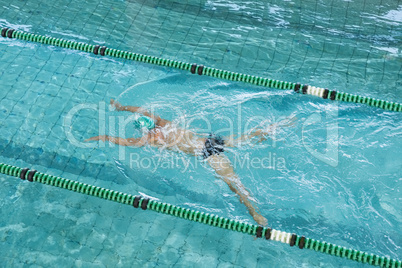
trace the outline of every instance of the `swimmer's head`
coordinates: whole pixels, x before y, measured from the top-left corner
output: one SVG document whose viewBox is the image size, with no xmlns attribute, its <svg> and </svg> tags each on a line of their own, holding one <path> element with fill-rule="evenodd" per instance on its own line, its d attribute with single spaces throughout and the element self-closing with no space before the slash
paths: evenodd
<svg viewBox="0 0 402 268">
<path fill-rule="evenodd" d="M 139 116 L 134 122 L 134 127 L 138 129 L 144 129 L 144 128 L 148 130 L 153 130 L 151 129 L 155 128 L 155 123 L 153 119 L 149 117 L 145 116 Z"/>
</svg>

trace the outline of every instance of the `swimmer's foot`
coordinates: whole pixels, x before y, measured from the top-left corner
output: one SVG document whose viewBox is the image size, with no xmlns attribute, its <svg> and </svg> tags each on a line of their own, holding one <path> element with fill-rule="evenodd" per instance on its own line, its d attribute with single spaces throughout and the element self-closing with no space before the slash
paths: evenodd
<svg viewBox="0 0 402 268">
<path fill-rule="evenodd" d="M 271 121 L 267 120 L 266 120 L 260 123 L 254 130 L 253 136 L 257 136 L 259 138 L 256 143 L 259 143 L 268 139 L 268 138 L 273 139 L 275 139 L 275 136 L 278 131 L 279 130 L 286 127 L 291 127 L 295 126 L 297 118 L 294 116 L 292 117 L 288 117 L 285 119 L 278 122 L 271 124 L 267 124 Z"/>
<path fill-rule="evenodd" d="M 255 215 L 252 215 L 254 219 L 259 225 L 263 226 L 267 226 L 268 224 L 268 220 L 264 217 L 263 216 L 258 214 L 253 214 Z"/>
<path fill-rule="evenodd" d="M 293 116 L 286 117 L 285 119 L 278 122 L 277 125 L 280 127 L 292 127 L 296 125 L 297 117 L 293 115 Z"/>
</svg>

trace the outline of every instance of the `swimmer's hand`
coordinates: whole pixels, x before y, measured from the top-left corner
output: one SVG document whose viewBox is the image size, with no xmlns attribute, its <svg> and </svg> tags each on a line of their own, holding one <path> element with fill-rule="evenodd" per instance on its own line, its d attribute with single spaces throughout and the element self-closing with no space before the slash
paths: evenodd
<svg viewBox="0 0 402 268">
<path fill-rule="evenodd" d="M 94 141 L 98 141 L 99 140 L 104 141 L 108 140 L 108 136 L 106 135 L 102 135 L 93 137 L 90 138 L 85 140 L 84 142 Z"/>
<path fill-rule="evenodd" d="M 117 111 L 121 111 L 124 110 L 124 106 L 123 106 L 118 102 L 112 99 L 110 101 L 110 105 L 116 109 Z"/>
</svg>

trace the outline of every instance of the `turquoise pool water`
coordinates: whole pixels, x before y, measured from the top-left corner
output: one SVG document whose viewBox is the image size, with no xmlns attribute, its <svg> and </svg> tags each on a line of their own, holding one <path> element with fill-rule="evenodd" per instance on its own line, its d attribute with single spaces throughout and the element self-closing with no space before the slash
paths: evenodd
<svg viewBox="0 0 402 268">
<path fill-rule="evenodd" d="M 216 178 L 212 171 L 195 158 L 147 147 L 122 149 L 104 143 L 84 145 L 81 141 L 99 133 L 122 134 L 117 126 L 129 115 L 110 110 L 108 104 L 111 98 L 127 105 L 143 105 L 155 109 L 162 116 L 205 134 L 210 130 L 229 136 L 231 128 L 241 133 L 257 124 L 258 119 L 265 118 L 276 121 L 289 116 L 297 117 L 294 127 L 284 128 L 262 146 L 245 145 L 227 152 L 244 184 L 253 195 L 260 210 L 274 228 L 393 258 L 401 258 L 401 199 L 400 114 L 354 104 L 328 102 L 314 97 L 296 95 L 291 92 L 265 89 L 193 75 L 160 67 L 99 57 L 79 52 L 2 38 L 0 42 L 1 89 L 0 94 L 0 161 L 10 164 L 33 167 L 43 172 L 133 194 L 141 193 L 166 202 L 253 223 L 247 211 L 225 184 Z M 327 2 L 273 1 L 269 3 L 232 1 L 176 2 L 172 1 L 66 2 L 63 7 L 54 2 L 1 1 L 0 26 L 121 49 L 293 82 L 300 82 L 401 103 L 401 48 L 402 2 L 374 4 L 363 1 Z M 134 266 L 221 267 L 360 266 L 352 262 L 312 252 L 297 250 L 278 243 L 253 239 L 246 236 L 116 204 L 40 185 L 30 184 L 5 176 L 0 176 L 0 232 L 1 262 L 10 267 L 62 265 L 68 267 L 123 267 Z M 251 165 L 248 159 L 265 159 L 264 165 Z M 126 127 L 126 136 L 139 135 L 133 128 Z"/>
</svg>

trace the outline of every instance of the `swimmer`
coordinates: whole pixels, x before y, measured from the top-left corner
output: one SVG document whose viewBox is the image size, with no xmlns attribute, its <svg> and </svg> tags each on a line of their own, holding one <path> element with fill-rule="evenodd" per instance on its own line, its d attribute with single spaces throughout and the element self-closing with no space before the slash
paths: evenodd
<svg viewBox="0 0 402 268">
<path fill-rule="evenodd" d="M 150 113 L 142 108 L 133 106 L 124 106 L 117 102 L 111 99 L 110 104 L 118 111 L 126 111 L 141 114 L 134 123 L 135 127 L 143 130 L 143 136 L 139 138 L 127 138 L 115 137 L 104 135 L 92 137 L 85 141 L 108 141 L 123 146 L 141 147 L 147 145 L 155 147 L 162 147 L 170 150 L 183 152 L 193 156 L 202 156 L 215 171 L 219 178 L 226 182 L 231 190 L 238 195 L 240 202 L 246 206 L 250 214 L 257 223 L 264 226 L 268 224 L 267 219 L 260 214 L 257 209 L 250 200 L 254 200 L 251 195 L 242 184 L 240 179 L 234 171 L 232 164 L 224 153 L 225 147 L 236 147 L 243 142 L 247 141 L 255 137 L 261 142 L 267 139 L 267 138 L 277 126 L 287 126 L 293 123 L 290 119 L 286 124 L 277 124 L 272 125 L 266 130 L 259 128 L 252 129 L 250 133 L 236 138 L 232 136 L 224 138 L 218 135 L 210 134 L 207 138 L 201 137 L 192 131 L 185 129 L 177 128 L 172 122 Z"/>
</svg>

